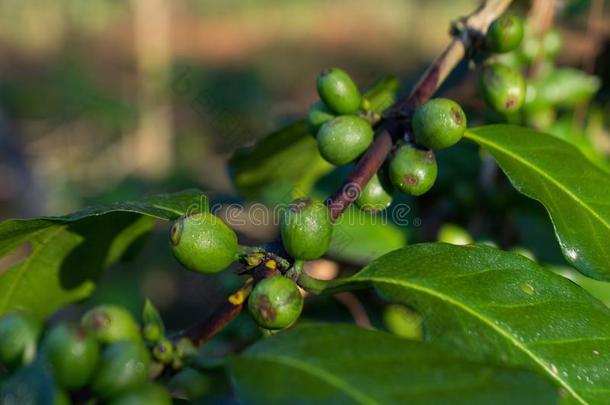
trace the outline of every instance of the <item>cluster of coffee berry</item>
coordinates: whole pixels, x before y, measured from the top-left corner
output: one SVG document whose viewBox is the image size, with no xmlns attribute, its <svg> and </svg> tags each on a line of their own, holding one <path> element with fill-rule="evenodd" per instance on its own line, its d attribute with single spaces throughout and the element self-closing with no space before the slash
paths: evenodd
<svg viewBox="0 0 610 405">
<path fill-rule="evenodd" d="M 480 88 L 484 99 L 491 108 L 498 113 L 505 115 L 509 115 L 518 111 L 523 105 L 526 95 L 526 84 L 525 80 L 519 71 L 504 63 L 496 61 L 491 61 L 484 64 L 480 78 Z M 490 26 L 485 38 L 486 51 L 497 54 L 502 54 L 516 50 L 521 45 L 524 35 L 524 29 L 522 20 L 516 16 L 504 15 L 494 21 Z"/>
<path fill-rule="evenodd" d="M 183 361 L 196 351 L 189 339 L 182 339 L 174 344 L 165 337 L 163 325 L 153 307 L 148 304 L 144 312 L 144 323 L 142 328 L 125 308 L 113 305 L 101 305 L 86 312 L 79 323 L 60 323 L 43 333 L 43 327 L 38 320 L 23 312 L 13 312 L 0 319 L 0 366 L 12 376 L 2 387 L 2 398 L 12 398 L 15 403 L 41 403 L 39 396 L 47 396 L 48 392 L 40 393 L 30 386 L 25 386 L 23 375 L 32 369 L 38 368 L 48 375 L 54 386 L 54 399 L 44 398 L 45 402 L 57 405 L 71 404 L 73 398 L 90 400 L 94 399 L 114 405 L 142 404 L 159 405 L 172 404 L 167 387 L 153 381 L 165 370 L 172 370 L 168 385 L 177 396 L 188 397 L 201 391 L 201 386 L 209 384 L 206 376 L 191 368 L 184 368 Z"/>
<path fill-rule="evenodd" d="M 359 193 L 356 203 L 361 209 L 371 212 L 383 210 L 391 204 L 394 188 L 413 196 L 418 196 L 428 191 L 434 183 L 437 175 L 437 164 L 432 150 L 451 146 L 460 140 L 466 127 L 466 116 L 458 104 L 448 99 L 438 98 L 429 101 L 416 110 L 412 120 L 412 135 L 395 149 L 387 164 L 382 167 Z M 317 81 L 317 89 L 321 100 L 311 107 L 308 116 L 310 130 L 315 131 L 321 155 L 332 164 L 339 165 L 350 163 L 357 159 L 367 150 L 374 138 L 374 131 L 366 110 L 363 106 L 361 94 L 349 75 L 341 69 L 335 68 L 322 72 Z"/>
</svg>

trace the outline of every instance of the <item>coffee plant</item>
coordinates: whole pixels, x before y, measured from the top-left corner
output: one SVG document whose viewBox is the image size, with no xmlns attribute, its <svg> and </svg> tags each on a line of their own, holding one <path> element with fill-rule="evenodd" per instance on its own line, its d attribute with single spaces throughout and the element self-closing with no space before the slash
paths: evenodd
<svg viewBox="0 0 610 405">
<path fill-rule="evenodd" d="M 280 211 L 278 240 L 261 246 L 243 246 L 228 220 L 211 211 L 207 197 L 196 189 L 89 208 L 65 216 L 7 220 L 0 225 L 0 256 L 7 256 L 24 244 L 30 247 L 24 258 L 0 274 L 0 404 L 125 404 L 214 403 L 235 398 L 246 404 L 340 403 L 381 404 L 504 403 L 509 404 L 610 403 L 610 310 L 596 298 L 591 279 L 610 281 L 610 174 L 608 162 L 583 139 L 555 136 L 562 117 L 590 100 L 600 86 L 596 78 L 581 71 L 557 66 L 554 61 L 561 41 L 556 32 L 534 33 L 520 17 L 504 13 L 511 1 L 489 0 L 472 14 L 452 25 L 452 41 L 406 96 L 400 96 L 396 78 L 386 78 L 362 91 L 344 69 L 324 69 L 315 82 L 320 100 L 311 106 L 306 119 L 273 133 L 250 148 L 238 150 L 229 163 L 236 189 L 247 199 L 286 202 Z M 438 241 L 405 245 L 402 233 L 382 232 L 374 221 L 397 201 L 426 200 L 440 184 L 444 172 L 461 169 L 443 159 L 445 149 L 480 146 L 480 153 L 467 155 L 497 164 L 517 191 L 543 205 L 575 283 L 519 245 L 505 251 L 490 241 L 475 241 L 467 231 L 449 223 L 439 228 Z M 209 275 L 232 269 L 242 285 L 209 317 L 183 331 L 167 331 L 161 316 L 151 301 L 145 301 L 139 318 L 117 305 L 100 304 L 79 316 L 52 317 L 58 310 L 91 297 L 101 271 L 124 258 L 157 221 L 167 223 L 167 248 L 185 269 Z M 307 311 L 308 303 L 328 294 L 346 298 L 347 291 L 359 291 L 349 297 L 363 300 L 391 332 L 339 323 Z M 465 61 L 478 78 L 479 98 L 489 106 L 483 117 L 469 117 L 455 101 L 434 94 L 460 61 Z M 214 337 L 245 308 L 259 328 L 262 338 L 246 347 L 237 344 L 219 351 Z M 311 263 L 325 255 L 364 265 L 359 271 L 328 280 L 307 271 Z M 347 177 L 327 199 L 312 188 L 336 166 L 347 166 Z M 354 248 L 341 246 L 340 239 L 360 235 L 365 242 Z M 510 205 L 481 194 L 480 204 Z M 468 200 L 468 192 L 452 191 L 452 198 Z M 474 183 L 477 173 L 461 180 Z"/>
</svg>

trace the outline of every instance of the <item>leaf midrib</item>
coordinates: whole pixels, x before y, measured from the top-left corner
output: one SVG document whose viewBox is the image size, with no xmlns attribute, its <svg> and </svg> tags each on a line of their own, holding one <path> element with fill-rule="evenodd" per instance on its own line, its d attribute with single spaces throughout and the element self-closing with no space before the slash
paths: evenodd
<svg viewBox="0 0 610 405">
<path fill-rule="evenodd" d="M 353 277 L 367 280 L 374 283 L 386 283 L 390 285 L 395 285 L 416 290 L 435 297 L 454 305 L 465 312 L 473 316 L 489 326 L 521 350 L 527 355 L 537 364 L 545 370 L 549 376 L 555 380 L 578 401 L 583 404 L 588 404 L 579 394 L 578 395 L 570 385 L 557 374 L 556 374 L 548 367 L 543 359 L 541 359 L 525 345 L 515 338 L 506 330 L 500 327 L 495 323 L 478 312 L 472 309 L 465 304 L 447 295 L 423 286 L 405 281 L 389 278 L 362 275 Z"/>
<path fill-rule="evenodd" d="M 248 354 L 246 357 L 272 362 L 278 363 L 278 364 L 298 369 L 313 376 L 314 377 L 325 381 L 331 385 L 338 388 L 347 394 L 359 403 L 365 405 L 381 405 L 379 402 L 360 391 L 344 380 L 321 368 L 313 366 L 312 364 L 304 362 L 294 358 L 266 355 L 254 354 Z"/>
<path fill-rule="evenodd" d="M 486 138 L 481 137 L 470 131 L 466 131 L 465 136 L 489 147 L 503 153 L 535 171 L 539 173 L 551 183 L 561 190 L 589 212 L 594 217 L 610 231 L 610 224 L 597 214 L 595 210 L 575 195 L 567 188 L 554 178 L 537 166 L 506 149 L 496 143 L 488 141 Z"/>
</svg>

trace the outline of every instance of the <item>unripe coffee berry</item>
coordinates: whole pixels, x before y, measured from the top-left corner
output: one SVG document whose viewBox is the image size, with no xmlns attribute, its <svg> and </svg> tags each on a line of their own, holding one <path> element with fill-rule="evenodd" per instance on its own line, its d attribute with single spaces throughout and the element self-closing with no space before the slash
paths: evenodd
<svg viewBox="0 0 610 405">
<path fill-rule="evenodd" d="M 285 249 L 293 258 L 300 260 L 311 260 L 319 258 L 325 253 L 329 246 L 332 234 L 332 224 L 329 211 L 323 203 L 307 199 L 299 199 L 292 202 L 288 208 L 283 212 L 280 222 L 280 229 L 282 241 Z"/>
<path fill-rule="evenodd" d="M 308 112 L 307 120 L 310 131 L 315 137 L 318 131 L 323 124 L 331 120 L 336 117 L 334 113 L 321 101 L 319 101 L 313 104 L 312 104 Z"/>
<path fill-rule="evenodd" d="M 367 184 L 362 190 L 356 202 L 357 206 L 364 211 L 373 213 L 383 210 L 389 206 L 392 202 L 393 187 L 385 171 L 381 170 L 374 174 Z"/>
<path fill-rule="evenodd" d="M 343 165 L 351 162 L 360 156 L 369 146 L 373 140 L 374 132 L 369 122 L 361 117 L 345 115 L 337 117 L 325 123 L 319 130 L 317 135 L 318 145 L 321 155 L 329 162 L 335 165 Z"/>
<path fill-rule="evenodd" d="M 389 165 L 389 172 L 390 178 L 395 187 L 405 193 L 410 195 L 417 196 L 421 195 L 428 191 L 433 185 L 437 176 L 437 165 L 434 153 L 430 150 L 425 150 L 419 149 L 411 145 L 402 145 L 395 153 Z"/>
<path fill-rule="evenodd" d="M 221 271 L 228 267 L 235 259 L 238 246 L 237 236 L 234 231 L 225 224 L 221 219 L 210 213 L 198 213 L 182 217 L 175 221 L 170 230 L 170 244 L 174 255 L 180 263 L 190 270 L 207 273 L 213 273 Z"/>
<path fill-rule="evenodd" d="M 10 369 L 29 363 L 34 359 L 36 353 L 37 341 L 41 331 L 41 326 L 39 322 L 30 315 L 22 312 L 14 312 L 4 316 L 0 320 L 0 364 Z"/>
<path fill-rule="evenodd" d="M 150 362 L 148 350 L 140 343 L 129 341 L 124 341 L 112 344 L 105 348 L 102 354 L 97 371 L 93 379 L 92 385 L 92 389 L 95 394 L 103 398 L 111 398 L 115 397 L 119 394 L 135 389 L 143 385 L 147 381 Z"/>
<path fill-rule="evenodd" d="M 453 145 L 461 139 L 466 128 L 466 116 L 460 105 L 452 100 L 444 98 L 437 98 L 429 101 L 418 108 L 413 116 L 412 125 L 417 143 L 429 149 L 439 149 L 448 147 Z"/>
<path fill-rule="evenodd" d="M 322 101 L 333 111 L 337 114 L 352 114 L 357 112 L 361 104 L 361 95 L 359 90 L 349 75 L 341 69 L 337 68 L 332 68 L 323 71 L 318 77 L 317 82 L 317 87 L 318 93 Z"/>
<path fill-rule="evenodd" d="M 264 279 L 255 286 L 248 300 L 248 307 L 250 312 L 257 324 L 263 328 L 274 330 L 286 328 L 297 320 L 303 308 L 303 298 L 295 282 L 288 278 L 283 276 L 276 276 Z"/>
<path fill-rule="evenodd" d="M 490 26 L 485 38 L 487 47 L 491 52 L 498 53 L 502 53 L 509 52 L 516 49 L 520 45 L 524 35 L 524 29 L 522 20 L 518 17 L 509 15 L 503 15 L 496 19 Z"/>
<path fill-rule="evenodd" d="M 171 405 L 172 403 L 170 395 L 164 387 L 158 384 L 152 383 L 147 383 L 142 386 L 127 392 L 112 400 L 108 405 Z"/>
<path fill-rule="evenodd" d="M 139 326 L 130 313 L 125 309 L 116 305 L 100 305 L 86 312 L 82 319 L 82 325 L 95 336 L 98 341 L 105 344 L 113 343 L 119 341 L 128 340 L 138 342 L 142 339 Z"/>
<path fill-rule="evenodd" d="M 165 364 L 170 363 L 173 358 L 174 352 L 172 342 L 167 339 L 162 339 L 153 347 L 153 355 L 155 359 Z"/>
<path fill-rule="evenodd" d="M 505 65 L 498 63 L 485 65 L 481 74 L 480 85 L 482 94 L 488 105 L 498 113 L 505 114 L 515 112 L 520 109 L 523 104 L 526 93 L 526 85 L 523 76 L 517 71 Z"/>
<path fill-rule="evenodd" d="M 45 358 L 52 370 L 56 382 L 63 387 L 70 389 L 76 389 L 81 388 L 89 382 L 96 368 L 100 353 L 100 348 L 98 343 L 94 336 L 85 329 L 79 326 L 64 324 L 60 324 L 50 331 L 46 337 L 43 344 L 43 350 Z"/>
</svg>

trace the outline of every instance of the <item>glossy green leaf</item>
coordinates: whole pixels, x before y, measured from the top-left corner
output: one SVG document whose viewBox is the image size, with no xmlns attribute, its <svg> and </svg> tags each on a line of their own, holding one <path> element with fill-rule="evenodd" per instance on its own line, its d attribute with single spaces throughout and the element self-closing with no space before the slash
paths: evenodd
<svg viewBox="0 0 610 405">
<path fill-rule="evenodd" d="M 575 284 L 520 255 L 481 245 L 460 246 L 438 243 L 413 245 L 390 253 L 374 261 L 353 277 L 336 283 L 357 283 L 376 286 L 380 292 L 390 300 L 413 306 L 423 316 L 425 339 L 443 345 L 476 361 L 497 362 L 511 366 L 526 367 L 545 375 L 579 403 L 604 403 L 610 394 L 610 310 Z"/>
<path fill-rule="evenodd" d="M 556 393 L 552 386 L 532 373 L 522 370 L 496 367 L 469 361 L 429 344 L 400 338 L 383 332 L 366 330 L 346 325 L 309 325 L 278 334 L 257 343 L 241 355 L 230 360 L 229 367 L 239 398 L 246 404 L 404 404 L 553 404 L 556 400 Z"/>
<path fill-rule="evenodd" d="M 403 247 L 407 244 L 407 235 L 397 226 L 388 220 L 388 211 L 376 214 L 369 214 L 355 207 L 351 206 L 339 219 L 335 225 L 330 246 L 327 254 L 332 258 L 356 264 L 363 265 L 393 250 Z"/>
<path fill-rule="evenodd" d="M 542 203 L 551 217 L 560 246 L 566 259 L 582 272 L 592 277 L 602 279 L 610 279 L 610 175 L 593 164 L 573 146 L 555 137 L 537 132 L 526 128 L 504 125 L 492 125 L 478 128 L 468 131 L 465 136 L 490 152 L 518 191 Z"/>
<path fill-rule="evenodd" d="M 318 179 L 332 170 L 334 166 L 325 161 L 320 155 L 315 137 L 311 134 L 305 121 L 301 120 L 266 136 L 251 147 L 238 149 L 234 154 L 229 163 L 229 170 L 237 191 L 246 199 L 256 200 L 271 204 L 285 202 L 308 194 Z M 369 89 L 364 95 L 372 111 L 379 112 L 393 103 L 399 86 L 398 79 L 389 77 L 381 80 Z"/>
<path fill-rule="evenodd" d="M 103 269 L 118 261 L 133 243 L 146 235 L 152 228 L 155 219 L 172 220 L 187 212 L 208 209 L 206 197 L 195 189 L 178 193 L 155 196 L 132 202 L 126 202 L 89 208 L 65 216 L 7 220 L 0 224 L 0 258 L 20 248 L 22 259 L 17 263 L 0 271 L 0 315 L 14 309 L 25 308 L 43 318 L 64 305 L 88 297 L 95 287 L 95 281 Z"/>
</svg>

